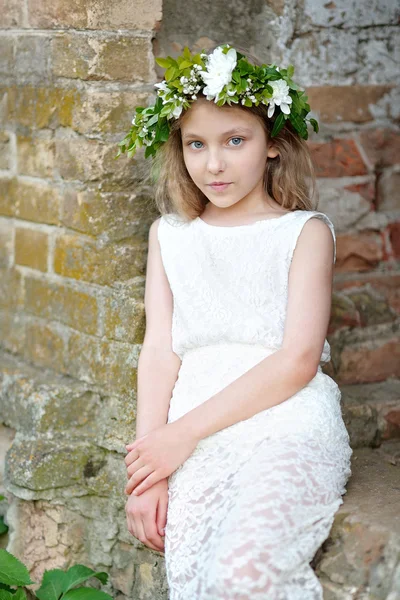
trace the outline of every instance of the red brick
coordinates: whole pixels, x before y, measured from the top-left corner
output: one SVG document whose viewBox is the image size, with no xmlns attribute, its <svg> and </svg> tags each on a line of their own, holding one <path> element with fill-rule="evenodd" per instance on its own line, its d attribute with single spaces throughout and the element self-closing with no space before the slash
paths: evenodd
<svg viewBox="0 0 400 600">
<path fill-rule="evenodd" d="M 361 156 L 354 140 L 350 139 L 335 139 L 330 142 L 322 143 L 309 142 L 309 146 L 316 171 L 317 177 L 340 177 L 364 175 L 368 173 L 368 171 Z"/>
<path fill-rule="evenodd" d="M 370 161 L 375 168 L 380 168 L 400 163 L 400 135 L 396 131 L 388 129 L 371 129 L 362 131 L 359 135 L 360 141 Z"/>
</svg>

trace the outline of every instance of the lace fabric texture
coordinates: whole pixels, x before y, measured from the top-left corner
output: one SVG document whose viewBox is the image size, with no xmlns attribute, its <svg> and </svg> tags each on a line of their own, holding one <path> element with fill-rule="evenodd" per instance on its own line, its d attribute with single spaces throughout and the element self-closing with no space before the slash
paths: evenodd
<svg viewBox="0 0 400 600">
<path fill-rule="evenodd" d="M 165 557 L 170 600 L 323 600 L 322 587 L 309 563 L 329 533 L 351 473 L 350 462 L 352 452 L 341 412 L 341 391 L 333 379 L 323 373 L 320 365 L 313 380 L 287 400 L 201 440 L 191 455 L 169 478 L 169 499 L 165 537 Z M 174 214 L 161 216 L 158 233 L 163 263 L 174 298 L 172 332 L 173 348 L 182 361 L 170 402 L 168 422 L 172 422 L 208 399 L 280 347 L 282 343 L 288 293 L 288 275 L 297 240 L 306 221 L 314 217 L 324 220 L 332 232 L 336 250 L 334 226 L 326 214 L 315 211 L 296 211 L 280 217 L 242 226 L 222 227 L 209 225 L 199 218 L 187 223 Z M 320 359 L 322 364 L 330 360 L 330 348 L 326 339 Z"/>
</svg>

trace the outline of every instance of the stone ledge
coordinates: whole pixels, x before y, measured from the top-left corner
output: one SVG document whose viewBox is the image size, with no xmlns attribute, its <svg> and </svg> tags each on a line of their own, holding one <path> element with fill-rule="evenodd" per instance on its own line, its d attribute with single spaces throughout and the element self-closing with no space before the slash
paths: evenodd
<svg viewBox="0 0 400 600">
<path fill-rule="evenodd" d="M 379 449 L 363 448 L 355 449 L 352 458 L 352 472 L 343 501 L 336 515 L 329 537 L 324 543 L 314 558 L 314 567 L 324 589 L 324 600 L 397 600 L 400 585 L 400 440 L 391 440 L 383 443 Z"/>
</svg>

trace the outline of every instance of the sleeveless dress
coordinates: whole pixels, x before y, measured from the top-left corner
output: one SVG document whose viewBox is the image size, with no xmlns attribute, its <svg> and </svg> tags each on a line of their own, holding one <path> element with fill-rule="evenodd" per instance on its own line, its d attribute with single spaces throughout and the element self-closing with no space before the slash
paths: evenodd
<svg viewBox="0 0 400 600">
<path fill-rule="evenodd" d="M 334 380 L 322 372 L 321 365 L 330 360 L 330 345 L 325 339 L 317 374 L 305 387 L 283 402 L 202 439 L 185 462 L 169 476 L 167 523 L 165 533 L 165 563 L 170 600 L 322 600 L 322 586 L 309 563 L 328 536 L 351 473 L 350 462 L 352 451 L 341 411 L 341 392 Z M 167 422 L 174 421 L 217 393 L 259 362 L 280 348 L 283 338 L 288 291 L 288 274 L 297 239 L 305 223 L 311 218 L 321 218 L 329 227 L 334 238 L 336 262 L 336 239 L 332 221 L 322 212 L 297 210 L 278 217 L 268 218 L 248 225 L 230 226 L 209 225 L 199 217 L 187 223 L 175 213 L 164 214 L 159 221 L 158 236 L 163 264 L 173 296 L 172 346 L 182 361 L 171 397 Z"/>
</svg>

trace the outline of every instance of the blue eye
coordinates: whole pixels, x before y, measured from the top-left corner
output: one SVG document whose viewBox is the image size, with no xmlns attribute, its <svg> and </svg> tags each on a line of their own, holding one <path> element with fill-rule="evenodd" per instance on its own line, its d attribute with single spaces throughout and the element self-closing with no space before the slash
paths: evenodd
<svg viewBox="0 0 400 600">
<path fill-rule="evenodd" d="M 190 145 L 197 143 L 195 144 L 199 143 L 202 144 L 202 143 L 198 141 L 194 141 L 192 142 L 191 142 L 187 145 L 192 146 Z"/>
<path fill-rule="evenodd" d="M 239 137 L 235 137 L 230 139 L 232 140 L 230 141 L 235 140 L 243 140 L 243 138 Z M 239 144 L 232 144 L 235 146 L 241 145 Z"/>
</svg>

